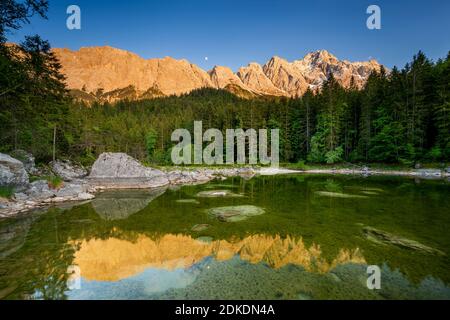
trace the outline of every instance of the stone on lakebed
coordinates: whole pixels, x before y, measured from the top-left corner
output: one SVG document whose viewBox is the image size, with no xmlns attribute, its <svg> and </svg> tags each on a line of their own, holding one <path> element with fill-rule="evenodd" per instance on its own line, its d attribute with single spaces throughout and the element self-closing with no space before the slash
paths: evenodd
<svg viewBox="0 0 450 320">
<path fill-rule="evenodd" d="M 208 212 L 209 215 L 216 218 L 220 221 L 225 222 L 235 222 L 245 220 L 253 216 L 261 215 L 265 213 L 264 209 L 256 206 L 250 205 L 242 205 L 240 206 L 234 206 L 220 207 L 209 209 Z"/>
<path fill-rule="evenodd" d="M 198 232 L 204 231 L 205 230 L 209 228 L 211 226 L 208 224 L 198 224 L 194 225 L 191 229 L 191 231 Z"/>
<path fill-rule="evenodd" d="M 199 204 L 200 202 L 198 200 L 194 199 L 179 199 L 175 201 L 178 203 L 182 203 L 195 204 Z"/>
<path fill-rule="evenodd" d="M 238 194 L 234 193 L 229 190 L 212 190 L 210 191 L 202 191 L 196 194 L 198 195 L 195 196 L 200 197 L 243 197 L 243 195 Z"/>
<path fill-rule="evenodd" d="M 335 192 L 321 191 L 317 191 L 314 193 L 320 196 L 330 197 L 337 198 L 360 198 L 358 199 L 368 198 L 367 196 L 350 194 L 341 193 Z"/>
<path fill-rule="evenodd" d="M 445 253 L 437 249 L 429 247 L 414 240 L 412 240 L 395 235 L 382 230 L 380 230 L 367 226 L 363 228 L 363 232 L 367 239 L 374 242 L 384 244 L 389 244 L 397 246 L 403 248 L 415 250 L 420 251 L 431 254 L 435 254 L 443 256 L 447 255 Z"/>
</svg>

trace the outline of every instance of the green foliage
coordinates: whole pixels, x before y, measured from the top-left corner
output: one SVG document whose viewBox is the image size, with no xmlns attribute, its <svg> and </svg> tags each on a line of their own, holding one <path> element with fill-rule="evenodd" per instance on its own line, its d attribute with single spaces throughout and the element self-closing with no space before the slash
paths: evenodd
<svg viewBox="0 0 450 320">
<path fill-rule="evenodd" d="M 58 176 L 45 176 L 47 177 L 43 177 L 46 181 L 47 180 L 49 188 L 54 189 L 59 189 L 63 186 L 64 182 L 62 178 Z M 42 177 L 40 178 L 42 179 Z"/>
<path fill-rule="evenodd" d="M 177 128 L 187 128 L 192 134 L 194 121 L 203 121 L 203 129 L 218 128 L 224 135 L 226 129 L 280 129 L 280 161 L 294 163 L 304 159 L 314 163 L 361 162 L 399 163 L 411 165 L 417 161 L 448 161 L 450 156 L 450 55 L 433 63 L 420 51 L 401 71 L 394 67 L 389 74 L 383 69 L 370 75 L 365 87 L 357 89 L 352 78 L 349 88 L 343 89 L 331 74 L 320 92 L 314 93 L 309 90 L 300 98 L 258 98 L 254 96 L 242 99 L 226 90 L 203 88 L 181 96 L 162 97 L 155 87 L 143 95 L 152 100 L 123 100 L 114 104 L 97 102 L 96 97 L 81 90 L 71 93 L 86 98 L 91 104 L 71 100 L 65 87 L 59 64 L 48 43 L 37 36 L 28 36 L 19 46 L 5 46 L 6 33 L 20 28 L 33 15 L 45 16 L 48 2 L 41 0 L 14 1 L 8 0 L 0 3 L 0 12 L 5 13 L 0 20 L 0 153 L 21 149 L 32 153 L 40 163 L 52 159 L 54 143 L 58 157 L 71 158 L 85 165 L 92 164 L 101 152 L 125 152 L 142 161 L 162 165 L 171 164 L 170 153 L 172 147 L 171 134 Z M 135 96 L 137 94 L 131 86 L 111 93 L 116 98 Z M 105 93 L 100 88 L 95 95 L 100 96 Z"/>
<path fill-rule="evenodd" d="M 302 170 L 307 170 L 308 168 L 308 166 L 306 165 L 304 160 L 301 160 L 297 162 L 294 167 L 297 169 Z"/>
<path fill-rule="evenodd" d="M 434 146 L 428 153 L 427 158 L 432 161 L 436 161 L 442 158 L 442 151 L 440 147 L 438 146 Z"/>
<path fill-rule="evenodd" d="M 30 175 L 29 177 L 29 181 L 30 183 L 43 179 L 41 176 L 34 175 Z"/>
<path fill-rule="evenodd" d="M 64 153 L 71 142 L 66 140 L 67 120 L 67 112 L 70 101 L 64 83 L 64 78 L 59 71 L 61 66 L 51 50 L 48 42 L 41 39 L 38 35 L 26 36 L 23 42 L 19 45 L 5 45 L 6 34 L 12 30 L 18 30 L 25 23 L 35 14 L 44 17 L 48 6 L 47 1 L 39 0 L 15 1 L 9 0 L 1 2 L 0 7 L 2 14 L 0 21 L 0 111 L 0 152 L 8 152 L 14 150 L 21 149 L 31 152 L 38 161 L 51 159 L 53 148 L 54 129 L 56 126 L 56 148 L 58 153 Z"/>
<path fill-rule="evenodd" d="M 46 18 L 46 12 L 48 8 L 48 0 L 27 0 L 23 1 L 7 0 L 2 0 L 0 3 L 0 10 L 1 14 L 0 21 L 0 43 L 4 43 L 6 40 L 6 34 L 15 30 L 19 30 L 22 26 L 22 25 L 30 22 L 30 18 L 35 15 L 41 16 L 42 18 Z"/>
<path fill-rule="evenodd" d="M 155 148 L 157 140 L 157 134 L 154 130 L 150 129 L 148 133 L 146 135 L 146 147 L 148 156 L 150 159 L 153 155 Z"/>
<path fill-rule="evenodd" d="M 5 198 L 9 199 L 10 198 L 14 195 L 15 191 L 13 187 L 5 186 L 0 186 L 0 198 Z"/>
<path fill-rule="evenodd" d="M 328 151 L 325 155 L 326 163 L 329 164 L 333 164 L 339 162 L 340 162 L 344 159 L 342 158 L 343 154 L 343 149 L 341 145 L 333 150 Z"/>
<path fill-rule="evenodd" d="M 320 134 L 317 134 L 312 137 L 310 145 L 311 145 L 311 150 L 307 157 L 308 161 L 315 163 L 319 163 L 324 162 L 325 158 L 325 156 L 323 152 L 324 145 L 322 137 Z"/>
</svg>

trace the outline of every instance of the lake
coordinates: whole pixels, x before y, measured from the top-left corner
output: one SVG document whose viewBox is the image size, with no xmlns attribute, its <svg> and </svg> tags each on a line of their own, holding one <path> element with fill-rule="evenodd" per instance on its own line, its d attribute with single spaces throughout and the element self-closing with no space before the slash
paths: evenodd
<svg viewBox="0 0 450 320">
<path fill-rule="evenodd" d="M 259 176 L 251 179 L 231 178 L 224 181 L 215 180 L 203 185 L 176 187 L 166 189 L 106 191 L 89 203 L 69 203 L 17 217 L 0 220 L 0 299 L 450 299 L 450 182 L 443 180 L 425 180 L 395 177 L 367 177 L 296 174 L 280 176 Z M 369 289 L 367 267 L 374 265 L 380 268 L 380 289 Z"/>
</svg>

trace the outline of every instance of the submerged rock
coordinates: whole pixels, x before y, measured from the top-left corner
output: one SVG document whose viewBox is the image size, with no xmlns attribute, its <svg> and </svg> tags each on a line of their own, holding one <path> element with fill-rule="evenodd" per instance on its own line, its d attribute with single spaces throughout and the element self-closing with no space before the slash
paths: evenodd
<svg viewBox="0 0 450 320">
<path fill-rule="evenodd" d="M 416 241 L 404 238 L 387 232 L 370 227 L 364 227 L 363 232 L 368 240 L 378 243 L 389 244 L 404 248 L 416 250 L 432 254 L 445 255 L 445 253 L 441 251 L 427 246 L 420 243 Z"/>
<path fill-rule="evenodd" d="M 178 203 L 184 203 L 199 204 L 200 202 L 195 199 L 180 199 L 175 201 Z"/>
<path fill-rule="evenodd" d="M 0 186 L 11 186 L 21 188 L 25 187 L 29 182 L 29 177 L 22 162 L 8 155 L 0 153 Z"/>
<path fill-rule="evenodd" d="M 305 293 L 301 292 L 300 291 L 297 295 L 297 299 L 300 300 L 312 300 L 311 296 Z"/>
<path fill-rule="evenodd" d="M 367 195 L 379 195 L 379 193 L 374 191 L 367 191 L 364 190 L 360 192 Z"/>
<path fill-rule="evenodd" d="M 165 173 L 159 170 L 143 166 L 140 162 L 124 153 L 102 153 L 93 165 L 89 178 L 93 183 L 109 188 L 145 188 L 160 187 L 168 185 L 169 181 Z"/>
<path fill-rule="evenodd" d="M 380 188 L 377 188 L 368 187 L 361 189 L 365 191 L 380 192 L 384 192 L 384 190 Z"/>
<path fill-rule="evenodd" d="M 208 210 L 209 215 L 214 217 L 223 222 L 235 222 L 245 220 L 253 216 L 261 215 L 265 213 L 264 209 L 256 206 L 250 205 L 243 205 L 239 206 L 233 206 L 221 207 L 213 208 Z"/>
<path fill-rule="evenodd" d="M 194 225 L 191 229 L 191 231 L 198 232 L 204 231 L 205 230 L 209 228 L 211 226 L 208 224 L 198 224 Z"/>
<path fill-rule="evenodd" d="M 208 191 L 202 191 L 196 194 L 198 195 L 195 196 L 200 197 L 243 197 L 243 195 L 237 194 L 229 190 L 212 190 Z"/>
<path fill-rule="evenodd" d="M 336 192 L 320 191 L 316 191 L 315 194 L 322 196 L 338 198 L 369 198 L 366 196 L 359 195 L 340 193 Z"/>
</svg>

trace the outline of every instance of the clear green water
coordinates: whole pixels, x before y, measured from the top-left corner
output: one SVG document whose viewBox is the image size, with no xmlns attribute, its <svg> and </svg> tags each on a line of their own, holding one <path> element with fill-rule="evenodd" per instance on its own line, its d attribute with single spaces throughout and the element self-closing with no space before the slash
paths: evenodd
<svg viewBox="0 0 450 320">
<path fill-rule="evenodd" d="M 450 183 L 445 181 L 430 181 L 388 177 L 356 178 L 358 177 L 290 175 L 270 177 L 257 177 L 247 181 L 238 178 L 166 190 L 105 192 L 92 202 L 57 208 L 0 221 L 0 298 L 7 299 L 321 299 L 450 299 Z M 210 208 L 251 205 L 264 209 L 264 213 L 234 222 L 224 222 L 207 213 Z M 404 239 L 413 240 L 433 250 L 428 251 L 370 238 L 364 232 L 364 227 L 372 227 Z M 378 265 L 381 269 L 381 290 L 367 289 L 367 265 Z M 199 191 L 228 190 L 241 197 L 195 197 Z M 71 276 L 69 270 L 80 272 Z"/>
</svg>

